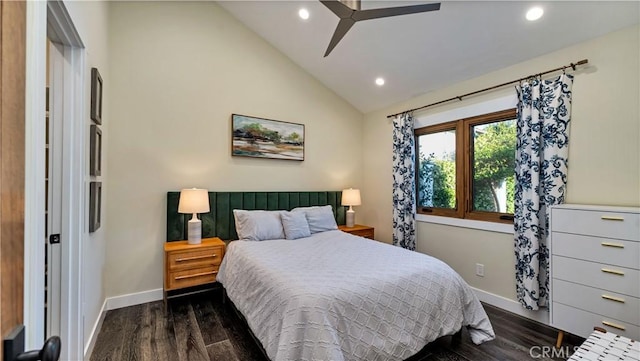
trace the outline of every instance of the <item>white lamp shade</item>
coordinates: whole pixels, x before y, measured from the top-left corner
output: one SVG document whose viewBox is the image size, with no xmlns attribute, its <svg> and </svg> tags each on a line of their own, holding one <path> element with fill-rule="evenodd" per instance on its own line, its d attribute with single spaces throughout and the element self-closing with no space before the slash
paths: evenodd
<svg viewBox="0 0 640 361">
<path fill-rule="evenodd" d="M 181 190 L 178 208 L 178 212 L 188 214 L 202 213 L 206 213 L 210 211 L 210 208 L 208 194 L 208 189 L 200 189 L 192 188 L 190 189 L 183 189 Z"/>
<path fill-rule="evenodd" d="M 361 198 L 359 189 L 354 189 L 350 188 L 342 191 L 342 199 L 341 204 L 344 206 L 356 206 L 361 205 Z"/>
</svg>

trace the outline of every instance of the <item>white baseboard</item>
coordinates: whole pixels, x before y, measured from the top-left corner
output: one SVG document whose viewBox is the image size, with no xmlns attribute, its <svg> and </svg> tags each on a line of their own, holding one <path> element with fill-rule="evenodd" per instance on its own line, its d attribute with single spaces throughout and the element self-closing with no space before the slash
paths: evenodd
<svg viewBox="0 0 640 361">
<path fill-rule="evenodd" d="M 112 310 L 145 303 L 157 301 L 163 299 L 163 291 L 162 287 L 157 289 L 149 290 L 136 293 L 128 294 L 112 297 L 107 298 L 107 310 Z"/>
<path fill-rule="evenodd" d="M 100 315 L 93 328 L 85 352 L 85 359 L 88 359 L 94 347 L 97 335 L 102 325 L 106 311 L 161 300 L 163 299 L 163 288 L 146 291 L 107 298 L 103 304 Z M 543 309 L 539 311 L 531 311 L 524 308 L 517 301 L 482 290 L 471 287 L 480 301 L 524 317 L 530 319 L 549 325 L 549 314 L 547 310 Z"/>
<path fill-rule="evenodd" d="M 98 334 L 101 328 L 106 314 L 107 300 L 105 299 L 101 308 L 98 318 L 95 323 L 89 336 L 89 340 L 84 349 L 84 360 L 89 360 L 92 352 L 95 345 Z"/>
<path fill-rule="evenodd" d="M 479 300 L 486 303 L 535 321 L 548 325 L 550 324 L 548 309 L 542 309 L 538 311 L 533 311 L 525 309 L 519 302 L 502 296 L 497 295 L 472 287 L 471 287 L 475 292 Z"/>
</svg>

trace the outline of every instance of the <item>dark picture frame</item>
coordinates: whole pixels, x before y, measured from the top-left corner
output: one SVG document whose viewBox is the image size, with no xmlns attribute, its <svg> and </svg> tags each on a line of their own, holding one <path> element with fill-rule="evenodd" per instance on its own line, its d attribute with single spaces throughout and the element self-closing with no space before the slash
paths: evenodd
<svg viewBox="0 0 640 361">
<path fill-rule="evenodd" d="M 232 131 L 231 138 L 232 156 L 252 157 L 261 158 L 291 160 L 300 161 L 304 161 L 305 129 L 305 125 L 301 124 L 256 117 L 237 114 L 232 114 Z"/>
<path fill-rule="evenodd" d="M 91 99 L 90 116 L 93 121 L 97 124 L 102 124 L 102 95 L 103 81 L 97 68 L 91 68 Z"/>
<path fill-rule="evenodd" d="M 100 129 L 97 125 L 91 125 L 90 130 L 90 176 L 101 176 L 101 153 L 102 137 L 102 133 Z"/>
<path fill-rule="evenodd" d="M 90 193 L 89 216 L 89 232 L 94 232 L 100 228 L 101 224 L 101 198 L 102 182 L 90 182 Z"/>
</svg>

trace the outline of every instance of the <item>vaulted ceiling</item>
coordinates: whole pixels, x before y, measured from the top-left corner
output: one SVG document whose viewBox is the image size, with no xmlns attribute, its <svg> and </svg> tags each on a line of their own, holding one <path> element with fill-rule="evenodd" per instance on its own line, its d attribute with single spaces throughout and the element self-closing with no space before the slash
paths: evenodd
<svg viewBox="0 0 640 361">
<path fill-rule="evenodd" d="M 308 72 L 364 113 L 379 109 L 446 86 L 496 70 L 638 23 L 640 18 L 640 3 L 636 1 L 617 2 L 611 1 L 443 1 L 439 11 L 384 18 L 357 22 L 327 57 L 323 57 L 339 19 L 319 1 L 220 1 L 221 6 Z M 429 3 L 428 1 L 386 1 L 362 0 L 362 9 L 390 7 Z M 525 20 L 525 12 L 534 5 L 543 7 L 545 13 L 541 19 L 533 22 Z M 302 7 L 310 13 L 309 19 L 303 20 L 297 14 Z M 375 84 L 376 77 L 383 77 L 386 83 L 381 87 Z"/>
</svg>

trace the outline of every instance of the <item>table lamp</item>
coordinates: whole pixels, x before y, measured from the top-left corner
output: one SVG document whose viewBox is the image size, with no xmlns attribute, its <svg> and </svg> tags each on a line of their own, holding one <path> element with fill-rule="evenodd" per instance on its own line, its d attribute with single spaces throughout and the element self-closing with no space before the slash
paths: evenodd
<svg viewBox="0 0 640 361">
<path fill-rule="evenodd" d="M 200 189 L 193 188 L 189 189 L 181 189 L 178 210 L 179 213 L 189 214 L 193 215 L 188 224 L 188 244 L 200 244 L 202 231 L 201 222 L 196 215 L 199 213 L 206 213 L 210 211 L 208 192 L 206 189 Z"/>
<path fill-rule="evenodd" d="M 342 199 L 341 204 L 344 206 L 350 206 L 346 213 L 346 227 L 353 227 L 355 224 L 355 212 L 351 206 L 356 206 L 361 205 L 361 200 L 360 193 L 359 189 L 348 188 L 342 191 Z"/>
</svg>

